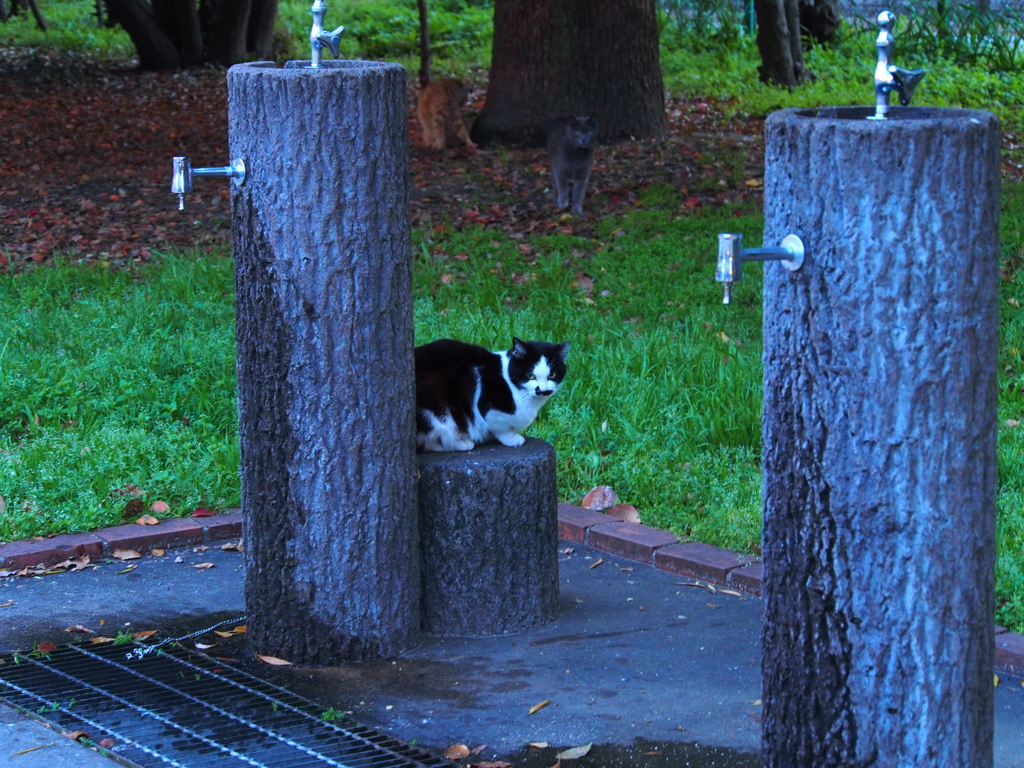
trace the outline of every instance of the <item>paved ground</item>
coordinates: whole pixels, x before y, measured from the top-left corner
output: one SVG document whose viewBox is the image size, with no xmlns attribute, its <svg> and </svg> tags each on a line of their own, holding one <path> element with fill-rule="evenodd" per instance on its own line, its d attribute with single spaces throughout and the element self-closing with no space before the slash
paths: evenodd
<svg viewBox="0 0 1024 768">
<path fill-rule="evenodd" d="M 760 727 L 759 629 L 761 601 L 683 585 L 692 580 L 573 544 L 562 544 L 561 563 L 561 614 L 557 621 L 535 630 L 503 638 L 430 640 L 401 660 L 320 670 L 259 667 L 249 668 L 329 707 L 352 712 L 355 719 L 426 747 L 442 749 L 450 744 L 488 745 L 479 757 L 512 759 L 520 768 L 553 766 L 555 749 L 593 742 L 604 749 L 604 765 L 755 766 Z M 188 631 L 243 613 L 241 555 L 213 548 L 197 553 L 189 548 L 160 557 L 144 556 L 134 571 L 123 574 L 123 562 L 57 576 L 0 580 L 0 603 L 15 602 L 1 609 L 0 650 L 26 649 L 40 641 L 63 643 L 74 637 L 63 629 L 76 623 L 109 635 L 121 629 Z M 997 692 L 997 767 L 1024 766 L 1024 691 L 1019 680 L 1004 678 Z M 14 758 L 2 739 L 0 765 L 36 766 L 22 759 L 56 750 L 48 748 Z M 48 732 L 28 732 L 28 722 L 20 733 L 28 747 L 53 741 Z M 49 753 L 46 768 L 86 765 L 83 761 L 62 763 Z M 552 747 L 530 754 L 523 745 L 543 741 Z M 694 742 L 717 749 L 713 756 L 685 745 Z M 547 699 L 551 703 L 530 716 L 529 708 Z M 213 561 L 217 567 L 201 570 L 190 566 Z"/>
</svg>

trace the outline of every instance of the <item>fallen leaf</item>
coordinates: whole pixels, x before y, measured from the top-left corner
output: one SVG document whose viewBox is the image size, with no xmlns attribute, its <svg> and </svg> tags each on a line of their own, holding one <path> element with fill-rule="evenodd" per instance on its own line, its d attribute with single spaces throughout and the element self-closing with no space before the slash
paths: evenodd
<svg viewBox="0 0 1024 768">
<path fill-rule="evenodd" d="M 247 632 L 247 625 L 240 625 L 233 628 L 234 633 L 243 634 Z"/>
<path fill-rule="evenodd" d="M 150 506 L 150 511 L 156 514 L 163 514 L 169 511 L 169 506 L 166 502 L 162 501 L 156 501 Z"/>
<path fill-rule="evenodd" d="M 527 715 L 531 715 L 542 709 L 552 702 L 549 700 L 545 700 L 530 708 Z"/>
<path fill-rule="evenodd" d="M 994 679 L 994 687 L 998 687 L 1000 684 L 1000 679 L 997 673 L 993 675 Z"/>
<path fill-rule="evenodd" d="M 752 702 L 752 706 L 760 706 L 762 705 L 762 701 L 761 699 L 757 699 Z"/>
<path fill-rule="evenodd" d="M 89 739 L 89 733 L 79 730 L 69 732 L 62 732 L 62 735 L 66 736 L 76 741 L 80 741 L 84 739 Z"/>
<path fill-rule="evenodd" d="M 751 187 L 759 187 L 761 182 L 756 179 L 750 179 L 744 182 L 746 186 Z"/>
<path fill-rule="evenodd" d="M 79 624 L 70 626 L 64 629 L 64 632 L 69 633 L 75 632 L 84 633 L 94 634 L 94 631 L 83 626 Z"/>
<path fill-rule="evenodd" d="M 165 552 L 165 550 L 161 549 L 152 549 L 151 554 L 156 557 L 160 557 L 164 556 Z"/>
<path fill-rule="evenodd" d="M 116 740 L 109 738 L 105 738 L 96 743 L 97 745 L 105 749 L 109 749 L 113 747 L 117 744 Z"/>
<path fill-rule="evenodd" d="M 255 654 L 256 658 L 266 663 L 277 666 L 288 666 L 293 665 L 293 663 L 279 658 L 260 654 Z"/>
<path fill-rule="evenodd" d="M 627 504 L 617 504 L 605 509 L 604 513 L 621 520 L 624 522 L 641 523 L 640 515 L 634 506 Z"/>
<path fill-rule="evenodd" d="M 566 760 L 577 759 L 587 754 L 592 749 L 592 742 L 584 745 L 568 749 L 558 753 L 556 756 L 558 760 Z"/>
<path fill-rule="evenodd" d="M 178 556 L 174 559 L 173 563 L 182 563 L 185 561 L 184 560 L 182 556 Z"/>
<path fill-rule="evenodd" d="M 6 502 L 3 496 L 1 494 L 0 496 L 0 513 L 1 515 L 4 511 L 6 507 Z"/>
<path fill-rule="evenodd" d="M 50 642 L 44 642 L 39 644 L 36 648 L 39 652 L 44 653 L 52 653 L 57 651 L 58 647 L 54 644 Z"/>
<path fill-rule="evenodd" d="M 103 644 L 115 642 L 115 638 L 103 636 L 97 636 L 89 639 L 92 644 Z"/>
<path fill-rule="evenodd" d="M 602 510 L 612 506 L 618 501 L 617 495 L 611 487 L 607 486 L 596 486 L 584 496 L 581 505 L 585 508 L 595 510 Z"/>
<path fill-rule="evenodd" d="M 542 741 L 540 742 L 529 742 L 527 745 L 533 748 L 540 749 L 547 748 L 550 742 Z"/>
<path fill-rule="evenodd" d="M 201 545 L 193 548 L 193 552 L 201 552 L 205 551 L 209 549 L 209 547 L 205 545 Z"/>
<path fill-rule="evenodd" d="M 453 744 L 446 749 L 444 753 L 444 757 L 449 760 L 456 760 L 466 758 L 470 753 L 469 748 L 464 744 Z"/>
<path fill-rule="evenodd" d="M 487 746 L 486 744 L 481 744 L 474 748 L 470 751 L 470 755 L 473 756 L 479 755 Z"/>
<path fill-rule="evenodd" d="M 195 647 L 200 650 L 207 650 L 216 647 L 218 643 L 207 644 L 196 642 Z"/>
<path fill-rule="evenodd" d="M 514 764 L 509 762 L 499 761 L 481 761 L 469 764 L 474 768 L 511 768 Z"/>
<path fill-rule="evenodd" d="M 200 507 L 193 511 L 191 515 L 193 517 L 204 517 L 215 516 L 217 513 L 213 510 L 206 508 Z"/>
<path fill-rule="evenodd" d="M 740 597 L 744 596 L 740 592 L 731 589 L 719 588 L 718 591 L 720 593 Z"/>
<path fill-rule="evenodd" d="M 603 558 L 600 558 L 597 560 L 589 566 L 589 569 L 593 569 L 597 567 L 603 563 Z"/>
<path fill-rule="evenodd" d="M 1013 297 L 1010 297 L 1007 301 L 1011 306 L 1020 307 L 1021 305 L 1020 301 Z"/>
<path fill-rule="evenodd" d="M 133 639 L 140 639 L 151 636 L 157 633 L 160 630 L 148 630 L 144 631 L 140 631 L 132 633 Z"/>
<path fill-rule="evenodd" d="M 131 549 L 115 549 L 111 554 L 111 556 L 122 561 L 136 559 L 141 557 L 140 553 Z"/>
<path fill-rule="evenodd" d="M 138 568 L 138 564 L 131 564 L 124 569 L 116 573 L 116 575 L 120 575 L 130 573 Z"/>
<path fill-rule="evenodd" d="M 210 562 L 205 563 L 197 564 L 192 567 L 199 569 L 208 569 L 216 567 L 214 563 Z"/>
<path fill-rule="evenodd" d="M 159 520 L 155 517 L 147 514 L 142 516 L 135 520 L 135 523 L 141 525 L 155 525 L 159 524 Z"/>
<path fill-rule="evenodd" d="M 215 630 L 214 633 L 219 636 L 223 638 L 229 638 L 234 636 L 236 634 L 232 631 L 221 631 Z"/>
<path fill-rule="evenodd" d="M 241 541 L 237 542 L 229 542 L 220 546 L 219 549 L 226 551 L 242 551 L 243 547 Z"/>
<path fill-rule="evenodd" d="M 635 569 L 632 567 L 621 567 L 619 568 L 620 572 L 624 572 L 628 573 L 633 571 Z"/>
<path fill-rule="evenodd" d="M 1014 419 L 1008 419 L 1004 421 L 1004 426 L 1011 429 L 1015 428 L 1020 426 L 1021 421 Z"/>
</svg>

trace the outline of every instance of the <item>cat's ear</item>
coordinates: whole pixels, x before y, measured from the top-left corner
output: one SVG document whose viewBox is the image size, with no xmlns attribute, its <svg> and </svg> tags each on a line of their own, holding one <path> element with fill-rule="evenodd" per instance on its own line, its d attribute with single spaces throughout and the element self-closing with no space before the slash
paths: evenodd
<svg viewBox="0 0 1024 768">
<path fill-rule="evenodd" d="M 513 346 L 510 352 L 510 356 L 516 358 L 522 358 L 527 357 L 528 351 L 525 343 L 516 337 L 513 337 Z"/>
<path fill-rule="evenodd" d="M 565 362 L 569 348 L 570 348 L 571 344 L 570 342 L 565 342 L 555 345 L 558 349 L 561 360 Z"/>
</svg>

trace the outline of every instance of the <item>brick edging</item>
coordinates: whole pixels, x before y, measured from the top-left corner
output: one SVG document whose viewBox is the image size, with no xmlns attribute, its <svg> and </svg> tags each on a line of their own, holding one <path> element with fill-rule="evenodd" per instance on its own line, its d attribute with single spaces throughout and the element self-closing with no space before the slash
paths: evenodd
<svg viewBox="0 0 1024 768">
<path fill-rule="evenodd" d="M 757 558 L 695 541 L 680 542 L 674 534 L 637 523 L 628 523 L 611 516 L 562 502 L 558 507 L 558 534 L 561 539 L 581 543 L 601 551 L 714 585 L 760 596 L 763 575 L 762 566 Z M 64 534 L 48 538 L 0 544 L 0 570 L 18 570 L 30 566 L 51 565 L 80 556 L 103 557 L 118 549 L 132 549 L 142 553 L 157 548 L 170 548 L 203 544 L 242 537 L 242 517 L 238 509 L 209 517 L 163 519 L 156 525 L 121 525 L 85 533 Z M 1024 636 L 996 626 L 995 670 L 1024 677 Z"/>
<path fill-rule="evenodd" d="M 119 549 L 131 549 L 141 553 L 160 548 L 164 549 L 210 543 L 242 536 L 242 517 L 239 510 L 230 510 L 226 513 L 208 517 L 180 518 L 164 518 L 155 525 L 127 524 L 96 530 L 89 533 L 78 533 L 0 544 L 0 570 L 18 570 L 26 567 L 55 564 L 85 555 L 92 557 L 105 557 Z"/>
<path fill-rule="evenodd" d="M 626 523 L 612 516 L 562 502 L 558 507 L 558 529 L 560 538 L 585 545 L 627 559 L 652 564 L 657 568 L 719 586 L 728 587 L 760 597 L 763 575 L 762 566 L 758 558 L 695 541 L 679 542 L 674 534 L 637 523 Z M 1024 676 L 1024 636 L 996 626 L 995 670 L 1017 676 Z"/>
</svg>

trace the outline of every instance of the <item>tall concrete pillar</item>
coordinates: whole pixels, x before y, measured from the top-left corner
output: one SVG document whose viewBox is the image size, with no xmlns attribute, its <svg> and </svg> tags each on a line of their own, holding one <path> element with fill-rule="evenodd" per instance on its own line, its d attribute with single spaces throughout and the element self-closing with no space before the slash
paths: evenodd
<svg viewBox="0 0 1024 768">
<path fill-rule="evenodd" d="M 228 72 L 230 151 L 248 166 L 245 184 L 234 187 L 232 201 L 236 267 L 239 408 L 243 511 L 246 531 L 246 596 L 249 636 L 256 651 L 306 665 L 396 656 L 419 643 L 420 632 L 418 520 L 414 434 L 414 382 L 408 162 L 408 119 L 404 70 L 399 64 L 328 60 L 318 69 L 262 63 L 236 65 Z"/>
<path fill-rule="evenodd" d="M 803 239 L 807 256 L 801 271 L 765 268 L 764 329 L 764 556 L 765 578 L 763 765 L 779 768 L 830 766 L 991 766 L 993 758 L 993 665 L 999 245 L 999 121 L 980 110 L 893 108 L 887 121 L 865 120 L 872 109 L 785 110 L 771 115 L 766 124 L 765 245 L 775 245 L 790 231 Z"/>
</svg>

